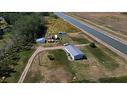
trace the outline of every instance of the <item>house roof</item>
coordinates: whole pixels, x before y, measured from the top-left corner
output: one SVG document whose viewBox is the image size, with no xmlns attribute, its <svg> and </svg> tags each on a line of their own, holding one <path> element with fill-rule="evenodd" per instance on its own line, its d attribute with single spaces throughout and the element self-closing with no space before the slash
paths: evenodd
<svg viewBox="0 0 127 95">
<path fill-rule="evenodd" d="M 68 46 L 64 46 L 64 49 L 68 51 L 70 54 L 71 52 L 71 55 L 75 56 L 79 55 L 83 55 L 85 54 L 76 47 L 77 46 L 71 45 L 66 45 Z"/>
</svg>

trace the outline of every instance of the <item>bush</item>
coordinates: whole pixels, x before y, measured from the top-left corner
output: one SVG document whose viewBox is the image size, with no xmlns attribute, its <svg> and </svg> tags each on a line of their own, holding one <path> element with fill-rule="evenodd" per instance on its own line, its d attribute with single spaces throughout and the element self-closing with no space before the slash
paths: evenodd
<svg viewBox="0 0 127 95">
<path fill-rule="evenodd" d="M 0 39 L 2 39 L 4 34 L 3 30 L 0 29 Z"/>
<path fill-rule="evenodd" d="M 51 60 L 55 60 L 54 56 L 52 55 L 48 55 L 48 58 Z"/>
<path fill-rule="evenodd" d="M 90 47 L 95 48 L 96 48 L 96 47 L 95 43 L 90 43 Z"/>
<path fill-rule="evenodd" d="M 0 39 L 3 39 L 3 37 L 4 36 L 0 35 Z"/>
<path fill-rule="evenodd" d="M 99 82 L 104 83 L 127 83 L 127 76 L 122 76 L 120 77 L 113 77 L 105 78 L 101 78 L 100 77 Z"/>
</svg>

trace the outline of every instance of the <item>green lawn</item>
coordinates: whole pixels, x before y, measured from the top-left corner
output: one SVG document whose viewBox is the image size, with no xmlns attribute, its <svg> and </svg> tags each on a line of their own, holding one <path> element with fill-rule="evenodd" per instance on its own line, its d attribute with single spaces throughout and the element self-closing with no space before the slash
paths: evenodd
<svg viewBox="0 0 127 95">
<path fill-rule="evenodd" d="M 72 68 L 71 64 L 72 62 L 68 60 L 67 55 L 65 52 L 66 51 L 60 50 L 56 50 L 52 51 L 49 51 L 49 53 L 53 54 L 55 58 L 55 62 L 53 63 L 57 63 L 63 65 L 67 71 L 71 72 L 74 77 L 75 73 L 75 72 Z"/>
<path fill-rule="evenodd" d="M 55 58 L 53 62 L 56 64 L 61 64 L 65 65 L 69 63 L 69 61 L 66 54 L 63 50 L 54 50 L 47 52 L 55 57 L 53 58 Z"/>
<path fill-rule="evenodd" d="M 119 66 L 117 62 L 110 56 L 108 56 L 104 51 L 103 53 L 102 49 L 98 48 L 91 48 L 89 45 L 87 48 L 89 51 L 90 52 L 96 57 L 100 64 L 101 64 L 107 68 L 110 69 L 114 69 Z"/>
<path fill-rule="evenodd" d="M 120 77 L 115 77 L 105 78 L 101 78 L 97 81 L 100 83 L 127 83 L 127 76 L 124 76 Z M 73 83 L 96 83 L 96 81 L 85 80 L 84 78 L 84 80 L 74 81 L 71 82 Z"/>
<path fill-rule="evenodd" d="M 74 83 L 95 83 L 95 81 L 92 81 L 84 79 L 83 80 L 73 81 L 71 82 Z"/>
<path fill-rule="evenodd" d="M 123 76 L 121 77 L 117 77 L 105 78 L 101 78 L 100 77 L 99 82 L 104 83 L 127 83 L 127 76 Z"/>
<path fill-rule="evenodd" d="M 82 37 L 70 37 L 72 40 L 78 44 L 86 44 L 90 42 L 86 39 Z"/>
</svg>

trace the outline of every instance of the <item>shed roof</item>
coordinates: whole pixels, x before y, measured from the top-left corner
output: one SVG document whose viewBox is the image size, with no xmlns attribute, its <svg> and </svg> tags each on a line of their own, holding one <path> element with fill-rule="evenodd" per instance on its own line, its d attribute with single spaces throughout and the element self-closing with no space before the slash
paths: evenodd
<svg viewBox="0 0 127 95">
<path fill-rule="evenodd" d="M 0 20 L 3 20 L 4 18 L 0 16 Z"/>
<path fill-rule="evenodd" d="M 65 51 L 66 50 L 74 56 L 80 55 L 84 55 L 85 54 L 76 47 L 77 46 L 71 45 L 67 45 L 69 46 L 64 46 Z"/>
<path fill-rule="evenodd" d="M 45 42 L 45 38 L 39 38 L 35 40 L 37 41 L 35 42 Z"/>
</svg>

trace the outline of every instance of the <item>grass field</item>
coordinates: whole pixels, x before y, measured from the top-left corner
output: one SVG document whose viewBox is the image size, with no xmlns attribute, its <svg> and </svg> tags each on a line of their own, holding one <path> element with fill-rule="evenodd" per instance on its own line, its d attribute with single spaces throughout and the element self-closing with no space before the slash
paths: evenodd
<svg viewBox="0 0 127 95">
<path fill-rule="evenodd" d="M 109 56 L 100 49 L 99 48 L 95 48 L 87 47 L 88 50 L 98 59 L 99 63 L 103 65 L 107 68 L 112 69 L 117 68 L 119 66 L 117 62 L 111 57 Z"/>
<path fill-rule="evenodd" d="M 91 42 L 86 38 L 84 38 L 83 34 L 82 36 L 82 32 L 77 32 L 79 33 L 70 33 L 68 34 L 71 39 L 72 40 L 74 44 L 86 44 Z"/>
</svg>

